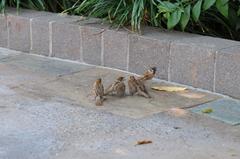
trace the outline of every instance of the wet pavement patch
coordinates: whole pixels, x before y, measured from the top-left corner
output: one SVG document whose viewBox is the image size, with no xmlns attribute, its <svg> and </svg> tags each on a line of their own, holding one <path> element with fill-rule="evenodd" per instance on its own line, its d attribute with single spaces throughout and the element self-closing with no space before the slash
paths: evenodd
<svg viewBox="0 0 240 159">
<path fill-rule="evenodd" d="M 35 99 L 44 100 L 58 99 L 71 101 L 73 104 L 91 108 L 110 113 L 135 119 L 141 118 L 165 111 L 174 108 L 187 108 L 191 107 L 215 100 L 221 98 L 213 94 L 202 92 L 196 90 L 190 89 L 179 91 L 156 91 L 151 89 L 152 86 L 164 87 L 165 88 L 173 87 L 174 85 L 167 82 L 151 81 L 146 82 L 146 86 L 152 98 L 148 99 L 137 96 L 127 96 L 123 98 L 120 98 L 109 96 L 108 95 L 103 107 L 96 107 L 90 95 L 93 83 L 98 78 L 102 78 L 105 89 L 119 76 L 129 77 L 130 75 L 124 72 L 114 70 L 105 68 L 100 68 L 92 66 L 64 61 L 43 57 L 26 54 L 20 54 L 12 56 L 8 56 L 8 58 L 0 59 L 0 70 L 1 74 L 0 81 L 3 85 L 0 89 L 0 95 L 12 95 L 16 94 Z M 125 93 L 128 94 L 128 87 Z M 127 86 L 127 81 L 125 83 Z"/>
<path fill-rule="evenodd" d="M 240 123 L 240 102 L 235 100 L 227 99 L 221 99 L 205 104 L 190 109 L 192 112 L 200 114 L 203 114 L 210 117 L 224 122 L 233 125 L 239 125 Z M 213 111 L 208 112 L 205 110 L 209 110 L 211 109 Z"/>
<path fill-rule="evenodd" d="M 83 65 L 76 63 L 68 62 L 60 61 L 62 60 L 50 59 L 45 57 L 41 57 L 33 55 L 19 54 L 21 55 L 9 56 L 4 57 L 2 60 L 0 55 L 0 61 L 2 64 L 14 66 L 27 70 L 35 72 L 42 73 L 55 76 L 59 76 L 63 75 L 70 74 L 81 71 L 89 69 L 94 68 L 93 66 Z"/>
<path fill-rule="evenodd" d="M 7 58 L 18 55 L 18 52 L 9 50 L 2 48 L 0 48 L 0 61 L 1 61 Z"/>
<path fill-rule="evenodd" d="M 102 78 L 105 88 L 120 75 L 124 76 L 128 79 L 129 74 L 117 71 L 107 69 L 95 68 L 90 70 L 81 72 L 68 76 L 61 77 L 59 80 L 49 83 L 44 86 L 45 87 L 56 96 L 65 98 L 72 101 L 77 104 L 80 104 L 86 107 L 90 107 L 118 115 L 132 118 L 136 119 L 141 118 L 158 113 L 166 111 L 173 108 L 183 108 L 190 107 L 198 105 L 215 100 L 221 98 L 215 95 L 190 89 L 182 91 L 177 92 L 155 91 L 150 88 L 155 85 L 162 86 L 174 86 L 166 82 L 151 83 L 151 81 L 147 82 L 147 88 L 152 98 L 148 99 L 143 97 L 135 96 L 127 96 L 122 98 L 107 96 L 103 106 L 101 107 L 96 107 L 93 101 L 89 95 L 93 84 L 94 80 L 100 77 Z M 35 85 L 33 90 L 39 90 Z M 128 94 L 128 86 L 127 86 L 126 94 Z"/>
</svg>

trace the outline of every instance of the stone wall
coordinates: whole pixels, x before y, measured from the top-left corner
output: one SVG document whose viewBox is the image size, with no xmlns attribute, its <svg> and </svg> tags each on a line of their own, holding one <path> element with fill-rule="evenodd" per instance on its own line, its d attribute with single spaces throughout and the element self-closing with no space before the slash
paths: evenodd
<svg viewBox="0 0 240 159">
<path fill-rule="evenodd" d="M 236 98 L 240 98 L 240 42 L 217 38 L 192 34 L 162 30 L 148 27 L 144 28 L 143 35 L 134 34 L 125 30 L 117 30 L 112 29 L 107 25 L 103 25 L 99 19 L 88 19 L 76 16 L 69 16 L 50 13 L 27 10 L 21 10 L 18 15 L 14 9 L 7 9 L 7 15 L 0 15 L 0 47 L 4 47 L 28 53 L 38 54 L 83 62 L 96 65 L 100 65 L 119 69 L 140 74 L 149 66 L 157 66 L 158 70 L 157 77 L 164 80 L 175 82 L 231 96 Z"/>
</svg>

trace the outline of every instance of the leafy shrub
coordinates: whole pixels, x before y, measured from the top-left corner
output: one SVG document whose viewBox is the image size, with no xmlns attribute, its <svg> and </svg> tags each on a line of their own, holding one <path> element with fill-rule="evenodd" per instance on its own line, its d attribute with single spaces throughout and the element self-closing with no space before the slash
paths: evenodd
<svg viewBox="0 0 240 159">
<path fill-rule="evenodd" d="M 1 0 L 0 5 L 0 10 L 4 11 L 5 6 L 17 7 L 18 9 L 21 7 L 31 9 L 40 10 L 44 10 L 54 12 L 60 12 L 69 8 L 73 6 L 76 1 L 77 0 Z"/>
<path fill-rule="evenodd" d="M 113 25 L 118 27 L 131 26 L 133 31 L 137 32 L 141 32 L 141 26 L 148 25 L 163 28 L 172 29 L 190 32 L 207 35 L 222 37 L 230 39 L 240 40 L 240 0 L 50 0 L 2 0 L 0 3 L 0 10 L 4 9 L 5 5 L 12 6 L 19 8 L 20 7 L 57 12 L 66 12 L 70 14 L 84 15 L 86 16 L 102 18 L 108 21 Z"/>
<path fill-rule="evenodd" d="M 190 32 L 196 32 L 204 34 L 213 35 L 233 39 L 240 40 L 239 30 L 240 26 L 240 19 L 239 15 L 240 9 L 240 5 L 239 1 L 219 0 L 198 0 L 194 1 L 190 0 L 182 0 L 180 1 L 158 1 L 159 3 L 157 6 L 159 10 L 158 15 L 168 29 L 171 29 L 175 27 L 178 29 L 185 30 L 185 29 Z"/>
</svg>

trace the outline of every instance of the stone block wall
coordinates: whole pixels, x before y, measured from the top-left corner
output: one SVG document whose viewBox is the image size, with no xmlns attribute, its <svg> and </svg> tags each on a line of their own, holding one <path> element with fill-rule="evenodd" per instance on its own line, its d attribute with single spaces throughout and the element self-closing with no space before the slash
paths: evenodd
<svg viewBox="0 0 240 159">
<path fill-rule="evenodd" d="M 57 14 L 27 10 L 21 10 L 19 14 L 16 14 L 16 10 L 8 9 L 6 15 L 0 15 L 0 47 L 4 47 L 19 51 L 47 56 L 73 60 L 90 64 L 99 65 L 123 70 L 135 73 L 140 74 L 150 66 L 156 66 L 158 70 L 156 77 L 163 80 L 170 81 L 208 90 L 214 92 L 220 93 L 240 99 L 240 42 L 217 38 L 193 34 L 170 31 L 166 31 L 154 28 L 148 27 L 144 29 L 143 35 L 134 34 L 125 30 L 117 30 L 111 29 L 108 25 L 102 24 L 100 20 L 96 19 L 91 19 L 75 16 L 69 16 Z"/>
</svg>

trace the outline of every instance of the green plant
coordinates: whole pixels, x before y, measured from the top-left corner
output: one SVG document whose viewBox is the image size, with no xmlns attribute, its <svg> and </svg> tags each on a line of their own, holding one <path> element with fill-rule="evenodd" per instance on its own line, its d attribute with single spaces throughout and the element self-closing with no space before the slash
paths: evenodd
<svg viewBox="0 0 240 159">
<path fill-rule="evenodd" d="M 6 0 L 2 0 L 0 3 L 0 14 L 2 11 L 2 14 L 5 10 L 6 2 Z"/>
<path fill-rule="evenodd" d="M 166 28 L 171 29 L 175 28 L 175 29 L 184 31 L 185 30 L 191 32 L 197 32 L 197 33 L 228 38 L 233 39 L 240 40 L 239 27 L 240 23 L 240 18 L 238 13 L 239 12 L 239 5 L 240 5 L 239 1 L 219 0 L 174 0 L 170 1 L 162 0 L 157 0 L 158 3 L 156 4 L 158 9 L 157 17 L 160 17 L 162 23 Z"/>
<path fill-rule="evenodd" d="M 84 0 L 79 6 L 74 9 L 74 13 L 82 15 L 84 15 L 92 17 L 97 17 L 102 18 L 109 21 L 111 23 L 115 25 L 115 24 L 119 27 L 126 25 L 128 25 L 130 22 L 131 10 L 132 12 L 133 7 L 132 3 L 127 0 L 107 0 L 109 1 L 103 0 Z"/>
<path fill-rule="evenodd" d="M 155 16 L 155 11 L 154 13 L 155 8 L 153 0 L 148 1 L 144 0 L 84 0 L 79 6 L 75 8 L 74 12 L 78 14 L 83 14 L 88 16 L 99 17 L 104 19 L 107 20 L 114 25 L 116 25 L 119 27 L 123 26 L 130 25 L 132 26 L 132 30 L 140 32 L 141 30 L 141 24 L 145 23 L 149 23 L 153 24 L 158 22 L 154 21 L 151 20 L 153 20 Z M 150 16 L 151 18 L 148 17 Z"/>
<path fill-rule="evenodd" d="M 0 5 L 0 11 L 4 11 L 5 7 L 8 6 L 15 7 L 18 9 L 22 7 L 25 8 L 39 10 L 43 10 L 55 12 L 60 12 L 69 8 L 72 7 L 77 0 L 1 0 Z"/>
<path fill-rule="evenodd" d="M 148 25 L 163 28 L 185 31 L 190 32 L 207 35 L 222 37 L 230 39 L 240 40 L 240 0 L 1 0 L 0 5 L 0 11 L 4 11 L 6 6 L 11 6 L 19 9 L 20 7 L 41 10 L 45 10 L 55 12 L 62 12 L 72 14 L 101 18 L 107 21 L 116 27 L 131 26 L 132 30 L 136 32 L 141 32 L 143 25 Z"/>
<path fill-rule="evenodd" d="M 201 14 L 205 12 L 215 5 L 218 11 L 226 18 L 228 18 L 228 14 L 229 6 L 228 0 L 194 0 L 196 1 L 190 0 L 182 0 L 168 1 L 156 0 L 159 2 L 157 6 L 159 10 L 157 16 L 161 16 L 161 19 L 165 19 L 167 22 L 167 28 L 170 29 L 174 28 L 177 24 L 180 24 L 182 30 L 184 30 L 189 22 L 191 20 L 195 22 L 198 22 Z"/>
</svg>

